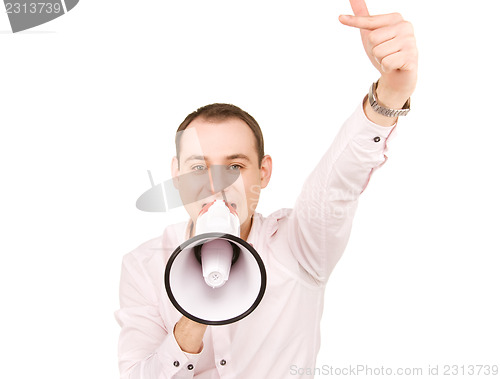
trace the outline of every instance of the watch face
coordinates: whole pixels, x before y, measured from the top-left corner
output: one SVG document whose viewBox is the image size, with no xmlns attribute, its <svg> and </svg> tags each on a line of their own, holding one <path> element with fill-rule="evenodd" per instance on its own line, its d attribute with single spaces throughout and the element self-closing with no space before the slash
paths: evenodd
<svg viewBox="0 0 500 379">
<path fill-rule="evenodd" d="M 63 15 L 71 10 L 78 4 L 79 0 L 44 0 L 42 3 L 35 0 L 4 0 L 6 12 L 11 28 L 14 33 L 35 27 L 53 20 Z"/>
</svg>

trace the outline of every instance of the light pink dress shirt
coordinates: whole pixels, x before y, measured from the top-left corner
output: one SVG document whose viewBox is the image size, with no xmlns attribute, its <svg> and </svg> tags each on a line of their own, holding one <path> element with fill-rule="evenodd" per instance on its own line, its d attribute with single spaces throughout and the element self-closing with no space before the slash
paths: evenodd
<svg viewBox="0 0 500 379">
<path fill-rule="evenodd" d="M 326 281 L 347 245 L 359 196 L 368 184 L 372 172 L 386 162 L 387 140 L 394 127 L 383 127 L 368 121 L 360 104 L 344 124 L 332 144 L 306 181 L 293 209 L 282 209 L 266 217 L 255 212 L 251 230 L 247 240 L 261 255 L 267 271 L 267 287 L 261 303 L 253 313 L 238 322 L 222 326 L 208 326 L 203 341 L 203 351 L 198 354 L 183 353 L 173 335 L 173 328 L 182 315 L 171 304 L 164 288 L 164 270 L 169 256 L 187 237 L 188 221 L 166 227 L 163 235 L 146 242 L 123 257 L 120 290 L 120 309 L 114 314 L 121 327 L 118 350 L 121 378 L 140 379 L 194 378 L 203 379 L 225 378 L 250 379 L 311 378 L 305 372 L 313 372 L 320 345 L 320 321 L 323 309 Z"/>
</svg>

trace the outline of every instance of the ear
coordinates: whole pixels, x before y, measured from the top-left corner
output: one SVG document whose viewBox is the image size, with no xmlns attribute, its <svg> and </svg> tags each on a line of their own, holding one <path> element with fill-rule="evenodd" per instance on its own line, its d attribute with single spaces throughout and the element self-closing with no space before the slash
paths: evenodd
<svg viewBox="0 0 500 379">
<path fill-rule="evenodd" d="M 176 156 L 175 155 L 172 159 L 171 166 L 171 171 L 172 181 L 176 189 L 179 189 L 179 164 L 178 160 Z"/>
<path fill-rule="evenodd" d="M 271 156 L 267 155 L 265 155 L 262 160 L 261 168 L 260 170 L 261 188 L 265 188 L 268 184 L 270 180 L 272 172 L 272 160 Z"/>
</svg>

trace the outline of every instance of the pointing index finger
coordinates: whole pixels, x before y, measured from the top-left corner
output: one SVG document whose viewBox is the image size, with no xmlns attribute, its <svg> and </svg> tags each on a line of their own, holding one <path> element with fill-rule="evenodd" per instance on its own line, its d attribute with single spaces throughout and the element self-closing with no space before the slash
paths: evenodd
<svg viewBox="0 0 500 379">
<path fill-rule="evenodd" d="M 398 13 L 393 13 L 391 14 L 380 15 L 370 16 L 355 16 L 341 15 L 339 19 L 343 24 L 348 26 L 355 27 L 361 29 L 372 30 L 377 29 L 383 27 L 392 25 L 403 20 L 401 15 Z"/>
<path fill-rule="evenodd" d="M 365 0 L 349 0 L 350 4 L 355 16 L 369 16 L 369 12 L 365 2 Z"/>
</svg>

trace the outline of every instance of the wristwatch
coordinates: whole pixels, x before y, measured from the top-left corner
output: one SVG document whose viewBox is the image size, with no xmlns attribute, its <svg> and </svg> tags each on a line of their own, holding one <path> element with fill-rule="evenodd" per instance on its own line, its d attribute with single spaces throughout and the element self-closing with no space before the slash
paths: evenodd
<svg viewBox="0 0 500 379">
<path fill-rule="evenodd" d="M 373 83 L 370 87 L 368 95 L 368 99 L 371 106 L 374 111 L 385 116 L 390 117 L 394 117 L 405 116 L 409 113 L 410 109 L 410 99 L 407 100 L 402 109 L 393 109 L 384 107 L 378 104 L 376 94 L 376 90 L 378 85 L 378 81 Z"/>
</svg>

